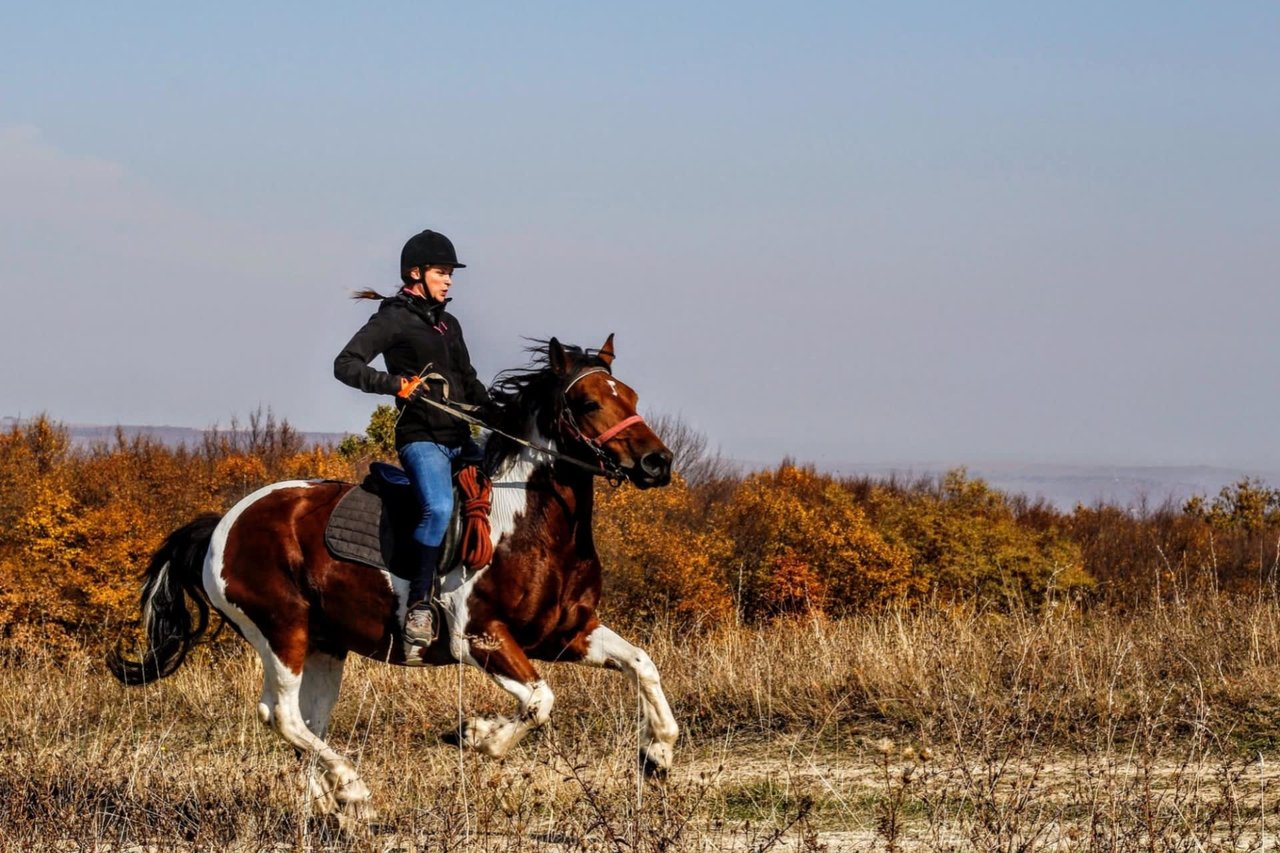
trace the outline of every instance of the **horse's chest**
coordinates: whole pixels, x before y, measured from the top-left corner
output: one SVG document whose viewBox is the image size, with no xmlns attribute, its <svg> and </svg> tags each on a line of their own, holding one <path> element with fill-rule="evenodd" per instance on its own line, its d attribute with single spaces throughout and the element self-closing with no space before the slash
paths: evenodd
<svg viewBox="0 0 1280 853">
<path fill-rule="evenodd" d="M 580 627 L 584 610 L 593 612 L 600 595 L 600 568 L 598 560 L 530 561 L 506 554 L 504 559 L 497 561 L 473 591 L 471 611 L 482 620 L 492 619 L 503 622 L 530 641 L 536 641 L 556 633 Z"/>
</svg>

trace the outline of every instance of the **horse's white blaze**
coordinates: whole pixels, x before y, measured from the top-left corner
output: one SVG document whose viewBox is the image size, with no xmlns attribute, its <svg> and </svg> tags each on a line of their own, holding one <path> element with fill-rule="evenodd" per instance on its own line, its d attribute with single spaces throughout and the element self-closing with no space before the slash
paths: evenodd
<svg viewBox="0 0 1280 853">
<path fill-rule="evenodd" d="M 603 625 L 596 629 L 587 637 L 588 649 L 584 664 L 603 666 L 611 663 L 624 671 L 635 681 L 641 697 L 645 723 L 640 745 L 648 757 L 663 769 L 669 768 L 674 744 L 678 734 L 678 727 L 661 686 L 659 671 L 648 654 Z"/>
</svg>

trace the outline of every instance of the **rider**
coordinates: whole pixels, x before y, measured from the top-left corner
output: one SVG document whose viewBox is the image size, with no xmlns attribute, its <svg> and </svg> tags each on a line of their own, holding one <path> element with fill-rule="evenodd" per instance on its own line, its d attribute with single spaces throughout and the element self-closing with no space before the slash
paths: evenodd
<svg viewBox="0 0 1280 853">
<path fill-rule="evenodd" d="M 394 437 L 398 454 L 423 510 L 414 534 L 416 575 L 410 585 L 404 628 L 405 639 L 414 644 L 430 644 L 436 633 L 430 600 L 452 504 L 451 464 L 471 437 L 467 423 L 425 402 L 408 405 L 420 396 L 484 406 L 490 404 L 487 389 L 476 377 L 458 320 L 446 310 L 453 271 L 460 268 L 452 241 L 438 232 L 425 230 L 411 237 L 403 247 L 400 264 L 402 288 L 388 299 L 369 289 L 356 294 L 354 298 L 381 299 L 381 306 L 334 360 L 334 375 L 342 382 L 370 393 L 394 394 L 400 414 Z M 368 364 L 381 353 L 388 372 L 380 371 Z"/>
</svg>

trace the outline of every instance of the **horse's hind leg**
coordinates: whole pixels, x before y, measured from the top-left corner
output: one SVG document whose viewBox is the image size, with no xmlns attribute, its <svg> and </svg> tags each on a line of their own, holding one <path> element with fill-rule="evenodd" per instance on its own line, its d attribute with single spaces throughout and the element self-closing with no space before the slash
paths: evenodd
<svg viewBox="0 0 1280 853">
<path fill-rule="evenodd" d="M 349 760 L 335 750 L 309 727 L 302 705 L 307 664 L 317 663 L 318 667 L 305 691 L 313 724 L 324 731 L 334 702 L 341 673 L 341 662 L 331 658 L 328 662 L 316 660 L 314 656 L 290 655 L 298 660 L 281 658 L 256 630 L 246 634 L 262 658 L 264 670 L 263 704 L 259 707 L 260 716 L 286 741 L 304 756 L 314 756 L 322 768 L 322 782 L 312 784 L 312 790 L 326 802 L 330 802 L 359 816 L 365 812 L 370 793 Z"/>
<path fill-rule="evenodd" d="M 678 735 L 678 726 L 662 689 L 659 671 L 648 654 L 603 625 L 598 625 L 583 634 L 566 651 L 566 659 L 580 655 L 580 663 L 625 671 L 636 684 L 641 702 L 644 720 L 640 735 L 640 760 L 646 774 L 663 777 L 671 767 L 674 744 Z"/>
<path fill-rule="evenodd" d="M 338 698 L 345 662 L 345 655 L 339 656 L 314 651 L 307 655 L 302 674 L 302 681 L 299 696 L 299 707 L 304 723 L 316 737 L 323 739 L 326 735 L 332 711 Z M 315 772 L 316 768 L 309 766 L 306 770 L 307 782 L 312 796 L 323 812 L 336 812 L 340 805 L 336 798 L 334 782 L 327 772 Z"/>
<path fill-rule="evenodd" d="M 502 757 L 532 730 L 545 724 L 549 720 L 555 697 L 504 625 L 496 622 L 470 641 L 470 656 L 474 664 L 483 670 L 501 687 L 517 699 L 520 708 L 514 717 L 499 716 L 473 718 L 466 721 L 460 736 L 463 744 L 493 757 Z"/>
</svg>

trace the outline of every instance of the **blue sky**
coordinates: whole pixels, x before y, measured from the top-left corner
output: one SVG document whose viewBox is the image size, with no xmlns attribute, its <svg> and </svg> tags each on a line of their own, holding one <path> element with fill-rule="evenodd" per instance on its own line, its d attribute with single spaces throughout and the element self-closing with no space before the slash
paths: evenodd
<svg viewBox="0 0 1280 853">
<path fill-rule="evenodd" d="M 986 4 L 210 4 L 46 4 L 4 9 L 0 37 L 0 341 L 0 416 L 46 412 L 71 422 L 209 425 L 267 404 L 305 430 L 361 429 L 375 401 L 332 380 L 332 357 L 369 312 L 344 298 L 355 287 L 393 288 L 399 244 L 424 226 L 449 233 L 469 267 L 457 279 L 455 307 L 483 378 L 521 361 L 522 335 L 594 344 L 617 332 L 619 373 L 654 411 L 679 412 L 735 457 L 839 462 L 1019 460 L 1023 461 L 1275 465 L 1280 255 L 1280 8 L 1273 3 Z"/>
</svg>

